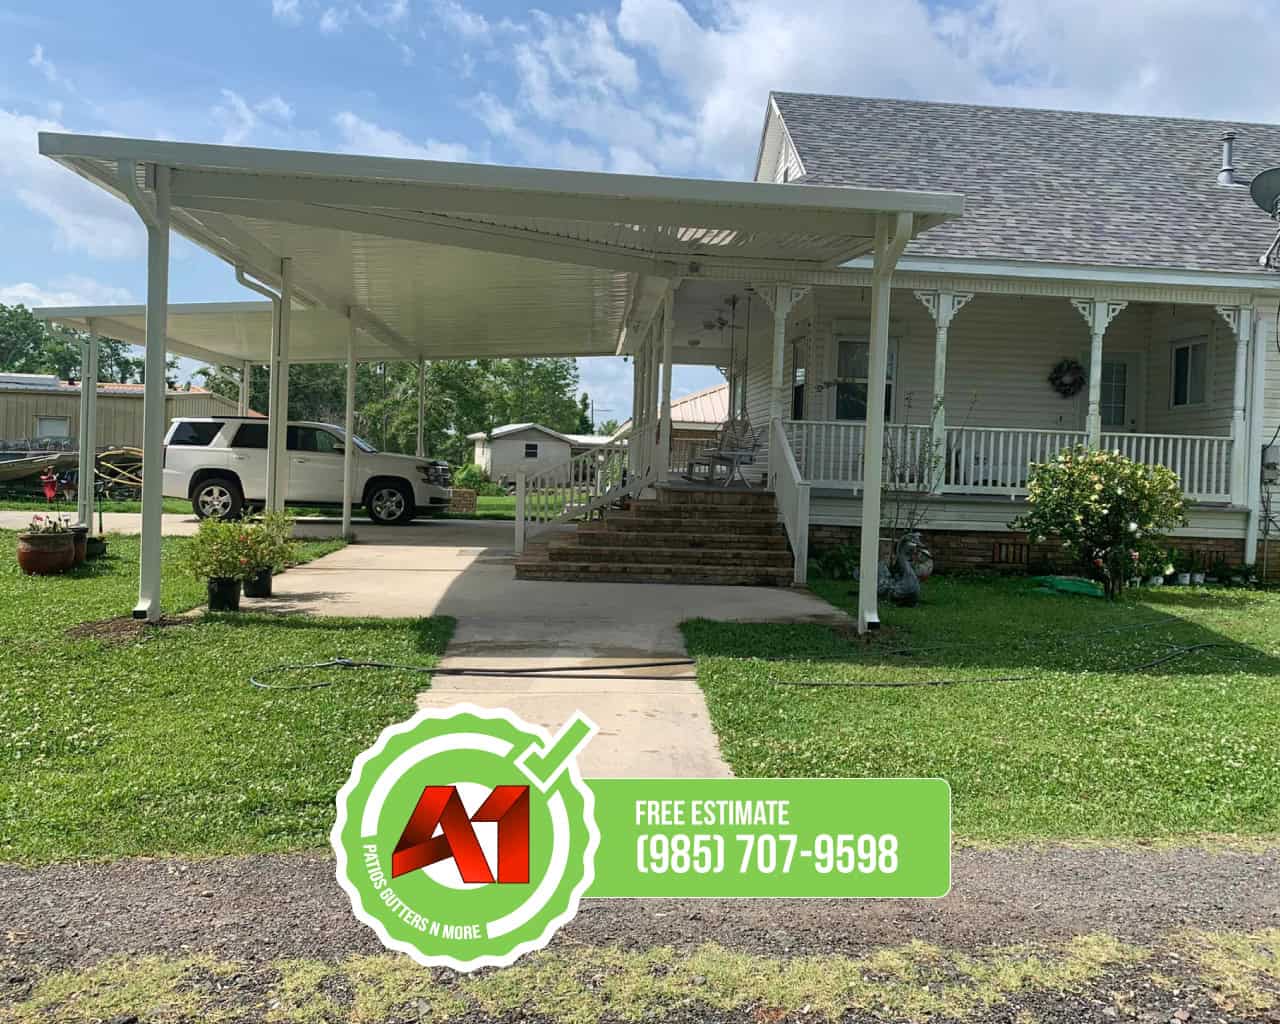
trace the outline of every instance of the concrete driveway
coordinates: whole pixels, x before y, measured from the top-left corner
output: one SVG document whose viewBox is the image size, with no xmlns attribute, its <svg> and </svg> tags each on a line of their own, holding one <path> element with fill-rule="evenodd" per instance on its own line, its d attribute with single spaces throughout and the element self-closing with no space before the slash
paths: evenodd
<svg viewBox="0 0 1280 1024">
<path fill-rule="evenodd" d="M 611 666 L 686 658 L 678 625 L 693 617 L 743 621 L 848 621 L 826 603 L 801 590 L 738 587 L 515 581 L 513 571 L 513 527 L 509 522 L 429 521 L 407 527 L 358 529 L 356 544 L 277 577 L 273 599 L 248 603 L 248 607 L 319 615 L 399 617 L 449 615 L 458 625 L 441 667 L 511 670 L 587 668 L 563 678 L 517 674 L 479 677 L 438 675 L 419 701 L 420 706 L 447 706 L 461 701 L 503 706 L 554 731 L 578 708 L 599 724 L 601 732 L 583 754 L 583 771 L 593 777 L 711 777 L 728 775 L 691 665 L 620 669 Z"/>
</svg>

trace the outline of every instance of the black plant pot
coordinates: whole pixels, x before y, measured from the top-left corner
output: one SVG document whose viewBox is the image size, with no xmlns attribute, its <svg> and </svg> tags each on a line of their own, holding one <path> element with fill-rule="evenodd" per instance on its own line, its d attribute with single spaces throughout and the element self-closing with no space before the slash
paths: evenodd
<svg viewBox="0 0 1280 1024">
<path fill-rule="evenodd" d="M 212 578 L 207 581 L 208 603 L 209 610 L 215 612 L 238 612 L 240 608 L 241 586 L 241 581 L 237 579 L 217 578 Z"/>
<path fill-rule="evenodd" d="M 100 557 L 106 553 L 107 547 L 107 542 L 100 537 L 92 536 L 87 538 L 86 545 L 86 557 L 90 560 Z"/>
<path fill-rule="evenodd" d="M 273 574 L 271 568 L 265 568 L 260 570 L 253 576 L 244 581 L 243 590 L 243 596 L 251 598 L 269 598 L 272 594 L 272 582 Z"/>
</svg>

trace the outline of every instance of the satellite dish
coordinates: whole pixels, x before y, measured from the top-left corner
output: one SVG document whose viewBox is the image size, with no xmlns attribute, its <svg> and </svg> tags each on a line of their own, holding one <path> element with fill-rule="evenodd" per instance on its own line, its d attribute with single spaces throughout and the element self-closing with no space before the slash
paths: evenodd
<svg viewBox="0 0 1280 1024">
<path fill-rule="evenodd" d="M 1256 204 L 1270 216 L 1280 218 L 1280 166 L 1262 172 L 1253 178 L 1250 187 L 1251 196 Z"/>
</svg>

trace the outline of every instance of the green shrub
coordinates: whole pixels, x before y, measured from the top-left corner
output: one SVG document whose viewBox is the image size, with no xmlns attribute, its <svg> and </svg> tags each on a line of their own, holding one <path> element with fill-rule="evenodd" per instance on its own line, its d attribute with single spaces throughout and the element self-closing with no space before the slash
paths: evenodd
<svg viewBox="0 0 1280 1024">
<path fill-rule="evenodd" d="M 1052 461 L 1031 466 L 1027 512 L 1010 524 L 1011 528 L 1027 531 L 1034 543 L 1043 543 L 1051 537 L 1061 542 L 1064 552 L 1078 564 L 1083 574 L 1101 583 L 1109 599 L 1118 596 L 1126 581 L 1140 574 L 1146 566 L 1167 564 L 1168 554 L 1162 541 L 1170 530 L 1186 524 L 1185 503 L 1178 475 L 1167 468 L 1134 462 L 1118 452 L 1094 450 L 1078 446 L 1062 451 Z"/>
<path fill-rule="evenodd" d="M 247 536 L 247 554 L 254 571 L 269 570 L 276 572 L 294 563 L 297 556 L 297 545 L 293 538 L 295 520 L 293 516 L 283 512 L 268 512 L 245 523 L 244 532 Z"/>
<path fill-rule="evenodd" d="M 219 519 L 207 518 L 200 522 L 197 532 L 186 548 L 182 560 L 182 566 L 187 573 L 198 578 L 244 580 L 254 575 L 261 568 L 254 564 L 254 541 L 249 524 Z"/>
<path fill-rule="evenodd" d="M 473 463 L 468 463 L 455 470 L 452 477 L 452 485 L 456 487 L 473 490 L 480 496 L 503 496 L 505 492 L 501 485 L 492 482 L 481 467 Z"/>
</svg>

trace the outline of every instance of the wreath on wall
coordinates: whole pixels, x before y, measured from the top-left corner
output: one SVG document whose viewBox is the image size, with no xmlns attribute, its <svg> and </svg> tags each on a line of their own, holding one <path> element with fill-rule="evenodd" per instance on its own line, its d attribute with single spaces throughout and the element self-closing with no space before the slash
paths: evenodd
<svg viewBox="0 0 1280 1024">
<path fill-rule="evenodd" d="M 1049 382 L 1057 393 L 1064 398 L 1072 398 L 1082 391 L 1088 380 L 1086 371 L 1078 361 L 1068 358 L 1064 358 L 1055 365 L 1049 375 Z"/>
</svg>

